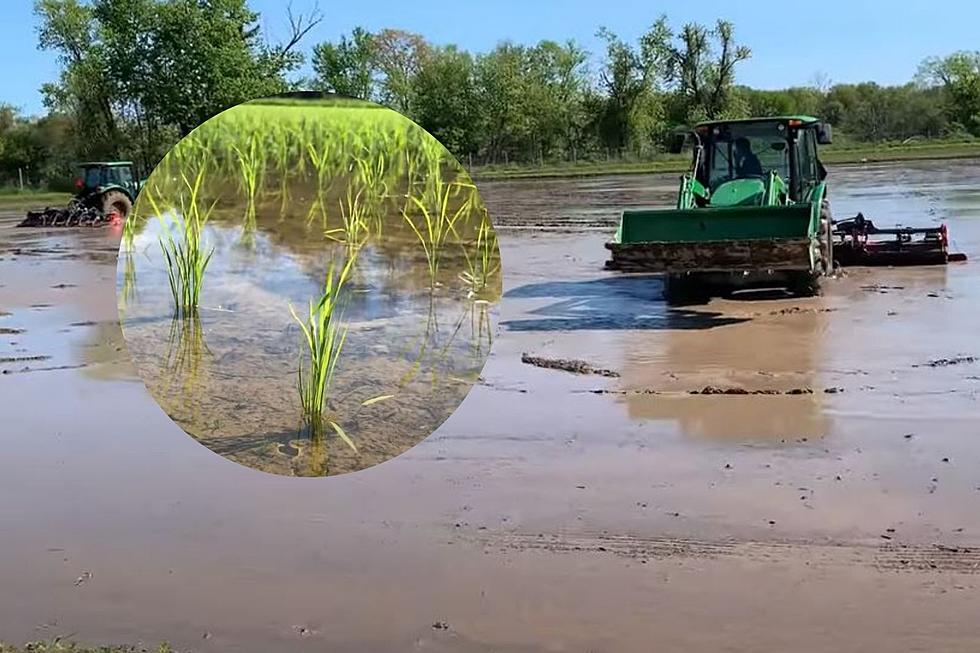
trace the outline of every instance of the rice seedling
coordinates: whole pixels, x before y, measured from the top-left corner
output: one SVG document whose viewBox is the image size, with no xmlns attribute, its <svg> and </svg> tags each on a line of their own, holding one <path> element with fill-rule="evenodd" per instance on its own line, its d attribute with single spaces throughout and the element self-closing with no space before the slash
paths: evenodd
<svg viewBox="0 0 980 653">
<path fill-rule="evenodd" d="M 120 296 L 120 310 L 124 311 L 127 304 L 137 298 L 136 271 L 134 256 L 134 252 L 131 250 L 125 253 L 123 281 Z"/>
<path fill-rule="evenodd" d="M 353 259 L 348 259 L 339 274 L 335 274 L 335 266 L 332 262 L 327 271 L 321 295 L 317 301 L 310 299 L 308 315 L 301 319 L 290 303 L 289 310 L 302 331 L 307 361 L 306 374 L 302 363 L 298 369 L 298 388 L 305 422 L 315 437 L 322 435 L 324 415 L 331 385 L 348 329 L 340 323 L 340 316 L 343 287 L 349 277 L 353 264 Z M 334 419 L 325 420 L 341 439 L 356 452 L 357 448 L 353 441 Z"/>
<path fill-rule="evenodd" d="M 180 239 L 175 241 L 174 231 L 164 218 L 164 213 L 156 201 L 153 194 L 143 190 L 167 236 L 158 238 L 165 260 L 176 315 L 193 315 L 197 312 L 205 272 L 214 252 L 213 248 L 206 254 L 202 239 L 202 231 L 215 205 L 206 210 L 201 210 L 199 194 L 204 173 L 202 168 L 192 182 L 184 175 L 184 182 L 189 190 L 189 199 L 187 207 L 181 195 L 181 211 L 173 216 Z"/>
<path fill-rule="evenodd" d="M 137 227 L 137 214 L 134 210 L 126 219 L 123 226 L 122 241 L 124 252 L 131 253 L 134 248 L 135 237 L 138 230 Z"/>
<path fill-rule="evenodd" d="M 340 215 L 343 227 L 325 231 L 326 237 L 337 240 L 337 234 L 343 233 L 342 241 L 347 245 L 347 254 L 349 259 L 355 257 L 360 248 L 366 240 L 370 232 L 366 216 L 366 209 L 362 200 L 363 188 L 355 193 L 352 186 L 348 186 L 346 194 L 346 206 L 343 199 L 339 200 Z"/>
<path fill-rule="evenodd" d="M 434 202 L 430 204 L 417 197 L 410 198 L 424 221 L 417 225 L 410 212 L 403 212 L 402 215 L 420 242 L 427 261 L 431 289 L 436 288 L 442 250 L 450 234 L 454 233 L 454 226 L 467 209 L 465 203 L 453 211 L 450 206 L 450 201 L 453 197 L 456 184 L 442 182 L 434 197 Z"/>
<path fill-rule="evenodd" d="M 258 138 L 254 132 L 249 138 L 247 148 L 243 150 L 236 145 L 232 145 L 233 150 L 235 151 L 240 168 L 241 180 L 247 203 L 244 227 L 245 232 L 254 231 L 256 216 L 256 197 L 260 179 L 261 169 L 263 164 L 259 148 Z"/>
<path fill-rule="evenodd" d="M 490 281 L 500 270 L 497 239 L 485 208 L 481 211 L 481 220 L 477 230 L 472 253 L 464 245 L 463 252 L 467 269 L 460 273 L 459 277 L 468 288 L 468 296 L 472 298 L 481 295 L 488 287 Z"/>
</svg>

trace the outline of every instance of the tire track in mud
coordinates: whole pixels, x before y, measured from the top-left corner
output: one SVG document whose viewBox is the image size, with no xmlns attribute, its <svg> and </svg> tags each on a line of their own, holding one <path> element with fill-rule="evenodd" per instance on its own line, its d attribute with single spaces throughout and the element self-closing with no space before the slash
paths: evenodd
<svg viewBox="0 0 980 653">
<path fill-rule="evenodd" d="M 980 573 L 980 547 L 951 546 L 939 544 L 925 545 L 912 545 L 897 543 L 888 543 L 879 547 L 875 562 L 878 569 L 885 571 L 909 571 L 946 572 L 975 574 Z"/>
<path fill-rule="evenodd" d="M 651 560 L 736 558 L 754 563 L 780 563 L 803 562 L 810 565 L 842 566 L 846 567 L 859 566 L 882 572 L 912 572 L 980 574 L 980 547 L 953 546 L 940 544 L 907 544 L 888 542 L 879 545 L 842 542 L 816 543 L 804 540 L 775 540 L 705 539 L 693 537 L 651 536 L 583 532 L 559 534 L 509 532 L 500 534 L 485 532 L 472 538 L 474 542 L 490 548 L 519 552 L 541 551 L 559 554 L 607 554 L 645 563 Z"/>
</svg>

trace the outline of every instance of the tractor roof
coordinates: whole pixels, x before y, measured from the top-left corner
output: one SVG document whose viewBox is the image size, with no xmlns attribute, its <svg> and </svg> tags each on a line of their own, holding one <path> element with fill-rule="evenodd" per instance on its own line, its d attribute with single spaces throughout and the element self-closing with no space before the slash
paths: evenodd
<svg viewBox="0 0 980 653">
<path fill-rule="evenodd" d="M 737 123 L 764 122 L 787 122 L 791 120 L 798 120 L 807 125 L 820 122 L 820 119 L 812 116 L 804 115 L 787 115 L 785 116 L 755 117 L 738 119 L 705 121 L 697 124 L 696 127 L 709 126 Z"/>
<path fill-rule="evenodd" d="M 132 161 L 91 161 L 89 162 L 82 162 L 78 164 L 81 167 L 112 166 L 132 166 Z"/>
</svg>

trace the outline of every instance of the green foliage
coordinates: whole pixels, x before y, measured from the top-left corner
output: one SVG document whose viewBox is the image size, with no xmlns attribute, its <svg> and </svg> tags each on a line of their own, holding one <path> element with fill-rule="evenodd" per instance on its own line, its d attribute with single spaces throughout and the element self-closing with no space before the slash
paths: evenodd
<svg viewBox="0 0 980 653">
<path fill-rule="evenodd" d="M 409 116 L 455 154 L 460 155 L 477 151 L 480 142 L 478 130 L 481 113 L 480 99 L 474 75 L 474 60 L 472 55 L 453 46 L 432 49 L 423 61 L 414 81 L 414 91 Z"/>
<path fill-rule="evenodd" d="M 471 53 L 452 45 L 435 46 L 416 33 L 391 28 L 372 32 L 359 27 L 337 40 L 313 45 L 311 86 L 383 103 L 408 116 L 443 143 L 460 161 L 494 165 L 571 161 L 579 163 L 616 158 L 643 160 L 662 153 L 666 135 L 679 125 L 709 118 L 805 113 L 827 119 L 835 126 L 837 141 L 879 142 L 980 134 L 980 52 L 960 52 L 924 60 L 914 83 L 897 86 L 822 83 L 779 90 L 757 90 L 738 85 L 738 69 L 752 52 L 736 40 L 734 25 L 722 19 L 709 26 L 692 23 L 675 28 L 660 16 L 633 43 L 600 28 L 602 47 L 591 67 L 588 53 L 574 42 L 542 41 L 532 46 L 505 41 L 484 53 Z M 245 100 L 274 94 L 292 87 L 286 78 L 303 61 L 297 47 L 320 16 L 290 16 L 290 35 L 280 44 L 264 41 L 258 27 L 260 16 L 243 0 L 36 0 L 39 46 L 56 54 L 62 70 L 57 81 L 42 88 L 49 115 L 34 120 L 22 116 L 12 107 L 0 105 L 0 184 L 70 190 L 72 162 L 96 157 L 134 159 L 145 175 L 177 140 L 206 119 Z M 315 165 L 314 157 L 304 157 L 301 165 Z M 311 216 L 325 208 L 311 207 Z M 335 171 L 322 169 L 325 179 Z"/>
<path fill-rule="evenodd" d="M 39 47 L 56 52 L 62 67 L 59 81 L 42 88 L 49 109 L 71 116 L 77 127 L 73 153 L 79 158 L 129 158 L 138 161 L 146 171 L 154 166 L 175 141 L 212 116 L 241 102 L 287 90 L 285 75 L 303 61 L 294 48 L 319 19 L 316 15 L 291 20 L 292 32 L 285 45 L 264 42 L 258 28 L 259 14 L 249 9 L 246 0 L 94 0 L 86 5 L 77 0 L 37 0 L 34 7 L 39 20 Z"/>
<path fill-rule="evenodd" d="M 337 94 L 356 99 L 370 99 L 374 93 L 374 84 L 373 63 L 375 52 L 374 42 L 370 34 L 361 28 L 355 28 L 350 39 L 343 35 L 339 43 L 320 43 L 313 48 L 312 63 L 314 72 L 324 89 Z"/>
<path fill-rule="evenodd" d="M 980 135 L 980 51 L 968 52 L 960 51 L 943 58 L 930 58 L 924 61 L 917 76 L 920 83 L 930 87 L 937 87 L 942 89 L 945 99 L 946 112 L 952 123 L 976 136 Z"/>
</svg>

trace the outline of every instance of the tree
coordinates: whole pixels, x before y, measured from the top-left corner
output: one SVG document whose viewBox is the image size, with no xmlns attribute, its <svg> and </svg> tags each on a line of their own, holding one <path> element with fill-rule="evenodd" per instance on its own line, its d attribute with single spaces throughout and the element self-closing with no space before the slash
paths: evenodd
<svg viewBox="0 0 980 653">
<path fill-rule="evenodd" d="M 380 77 L 380 100 L 388 106 L 404 114 L 409 112 L 412 102 L 413 79 L 419 74 L 423 60 L 429 55 L 430 46 L 421 35 L 397 29 L 385 29 L 372 36 L 375 67 Z"/>
<path fill-rule="evenodd" d="M 476 89 L 473 56 L 452 45 L 432 48 L 422 60 L 418 74 L 413 79 L 411 117 L 455 155 L 460 156 L 476 152 L 479 146 L 478 127 L 480 120 L 479 96 Z"/>
<path fill-rule="evenodd" d="M 481 119 L 480 124 L 487 156 L 495 160 L 504 156 L 514 157 L 522 146 L 529 145 L 533 135 L 534 118 L 531 113 L 528 48 L 505 41 L 488 53 L 477 58 L 474 66 L 475 84 L 478 90 Z M 520 154 L 530 154 L 526 151 Z"/>
<path fill-rule="evenodd" d="M 318 86 L 325 90 L 349 97 L 365 100 L 373 100 L 376 95 L 376 64 L 375 60 L 376 48 L 374 37 L 360 26 L 353 30 L 350 38 L 342 36 L 338 44 L 327 42 L 316 45 L 313 50 L 312 63 Z"/>
<path fill-rule="evenodd" d="M 920 84 L 927 86 L 940 86 L 946 95 L 945 106 L 950 119 L 974 135 L 980 135 L 980 51 L 974 52 L 959 51 L 944 58 L 935 57 L 926 59 L 921 65 L 917 77 Z"/>
<path fill-rule="evenodd" d="M 57 52 L 63 69 L 59 81 L 43 87 L 47 107 L 71 115 L 79 126 L 78 154 L 93 156 L 132 156 L 149 168 L 175 141 L 212 116 L 241 102 L 277 93 L 288 88 L 284 76 L 303 60 L 295 46 L 320 19 L 316 12 L 306 17 L 289 14 L 291 33 L 286 43 L 273 44 L 263 41 L 258 26 L 258 14 L 249 9 L 245 0 L 95 0 L 89 5 L 77 0 L 37 0 L 34 8 L 39 18 L 39 46 Z"/>
<path fill-rule="evenodd" d="M 735 68 L 738 63 L 751 58 L 750 48 L 735 43 L 733 23 L 719 19 L 714 29 L 710 30 L 702 25 L 691 23 L 684 26 L 679 35 L 675 35 L 668 25 L 666 17 L 661 16 L 641 39 L 643 57 L 648 68 L 658 72 L 661 82 L 679 94 L 683 100 L 684 120 L 691 122 L 735 116 L 744 111 L 734 91 Z"/>
<path fill-rule="evenodd" d="M 648 63 L 636 48 L 622 40 L 606 28 L 600 28 L 597 34 L 606 44 L 606 59 L 599 76 L 600 88 L 607 100 L 596 117 L 600 137 L 607 146 L 619 149 L 628 145 L 631 130 L 630 126 L 636 109 L 643 104 L 643 96 L 650 91 L 651 69 Z"/>
<path fill-rule="evenodd" d="M 539 147 L 539 153 L 544 157 L 556 150 L 566 153 L 570 150 L 574 152 L 581 145 L 580 140 L 586 120 L 583 109 L 583 92 L 588 83 L 585 66 L 589 54 L 572 41 L 562 44 L 547 39 L 527 51 L 527 100 L 528 110 L 532 118 L 532 133 Z"/>
</svg>

